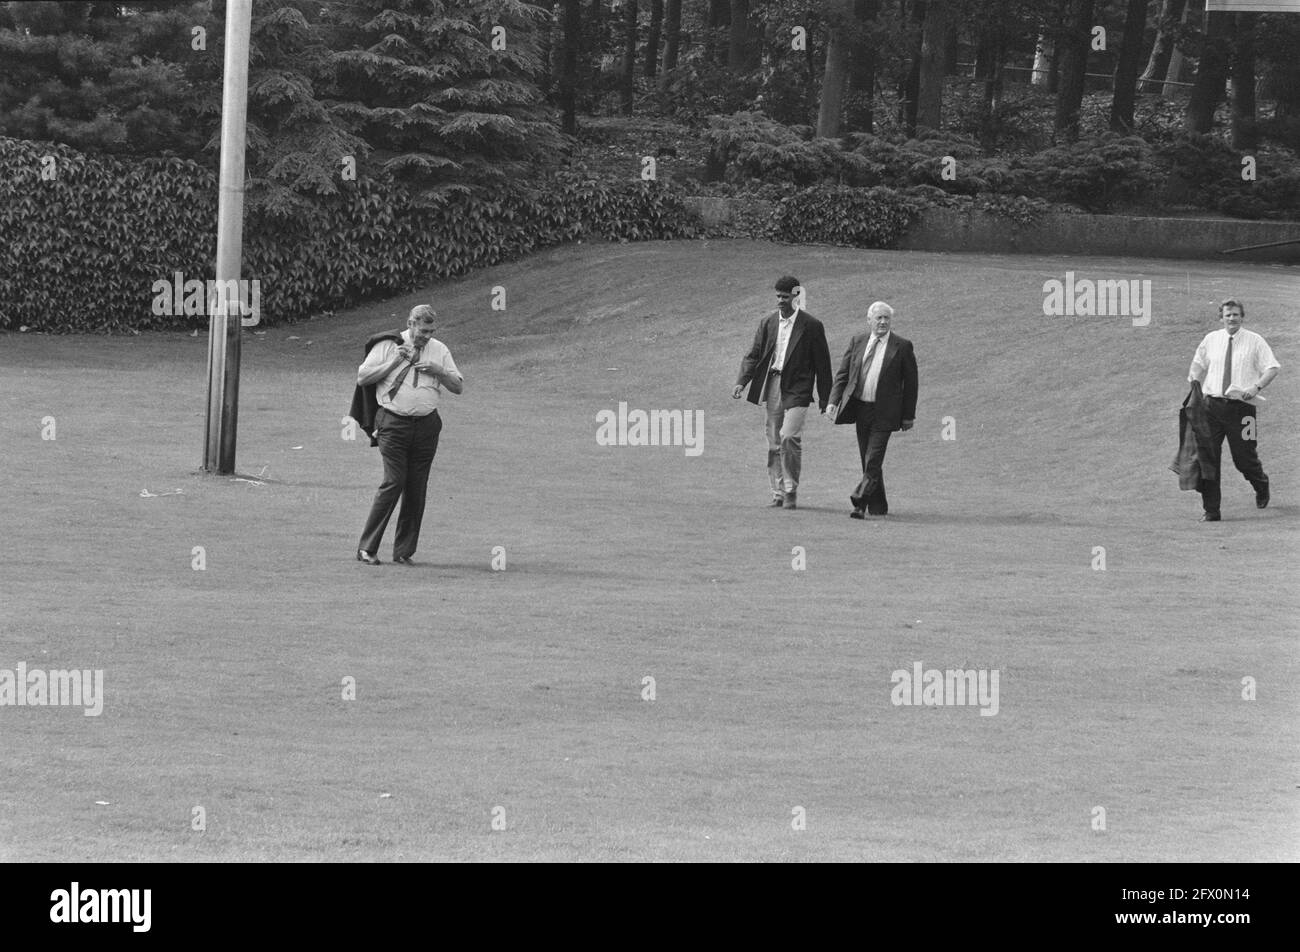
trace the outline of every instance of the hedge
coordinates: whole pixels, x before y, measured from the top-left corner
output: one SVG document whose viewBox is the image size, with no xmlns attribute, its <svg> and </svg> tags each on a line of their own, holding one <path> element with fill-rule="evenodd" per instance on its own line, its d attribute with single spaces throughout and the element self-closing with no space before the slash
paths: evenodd
<svg viewBox="0 0 1300 952">
<path fill-rule="evenodd" d="M 250 212 L 245 224 L 241 277 L 259 280 L 262 323 L 288 321 L 398 293 L 524 255 L 537 249 L 577 239 L 640 240 L 693 237 L 700 228 L 676 191 L 658 182 L 601 180 L 578 168 L 498 195 L 456 192 L 431 204 L 420 204 L 400 185 L 376 179 L 342 183 L 338 195 L 319 197 L 314 216 L 284 220 Z M 0 328 L 61 332 L 204 326 L 207 317 L 154 315 L 155 281 L 214 277 L 218 186 L 216 175 L 194 162 L 163 158 L 132 162 L 82 154 L 62 145 L 0 138 L 0 313 Z"/>
</svg>

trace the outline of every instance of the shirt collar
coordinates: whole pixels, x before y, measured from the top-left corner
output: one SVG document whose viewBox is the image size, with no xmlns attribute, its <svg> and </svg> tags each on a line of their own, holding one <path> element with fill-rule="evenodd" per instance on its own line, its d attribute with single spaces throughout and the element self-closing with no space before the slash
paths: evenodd
<svg viewBox="0 0 1300 952">
<path fill-rule="evenodd" d="M 789 316 L 790 317 L 786 317 L 781 315 L 778 308 L 777 316 L 780 321 L 791 321 L 798 316 L 798 308 L 795 308 Z"/>
</svg>

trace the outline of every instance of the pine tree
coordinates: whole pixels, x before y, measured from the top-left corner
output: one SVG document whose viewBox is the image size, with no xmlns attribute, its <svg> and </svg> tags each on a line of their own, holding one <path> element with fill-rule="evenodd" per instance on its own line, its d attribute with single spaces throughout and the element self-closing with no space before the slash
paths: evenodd
<svg viewBox="0 0 1300 952">
<path fill-rule="evenodd" d="M 205 135 L 192 121 L 197 95 L 186 74 L 186 64 L 193 60 L 191 28 L 208 20 L 208 4 L 197 0 L 182 4 L 67 2 L 33 4 L 7 3 L 0 24 L 0 135 L 21 139 L 63 142 L 85 152 L 125 155 L 195 155 L 201 148 Z"/>
<path fill-rule="evenodd" d="M 547 12 L 518 0 L 353 0 L 324 7 L 331 77 L 326 108 L 334 123 L 364 142 L 383 169 L 427 199 L 457 191 L 521 180 L 548 156 L 558 154 L 561 141 L 532 79 L 542 68 L 536 39 Z"/>
</svg>

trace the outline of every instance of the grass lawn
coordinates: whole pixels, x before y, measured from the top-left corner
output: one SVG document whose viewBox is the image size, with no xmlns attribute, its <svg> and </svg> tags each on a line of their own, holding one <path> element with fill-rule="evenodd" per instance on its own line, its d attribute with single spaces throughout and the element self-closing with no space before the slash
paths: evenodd
<svg viewBox="0 0 1300 952">
<path fill-rule="evenodd" d="M 1297 270 L 1236 264 L 880 252 L 719 241 L 568 246 L 413 296 L 298 325 L 245 332 L 237 469 L 262 484 L 201 474 L 207 337 L 167 332 L 122 339 L 0 334 L 0 421 L 5 477 L 0 667 L 103 669 L 103 715 L 56 707 L 0 707 L 5 783 L 0 786 L 0 860 L 1295 860 L 1300 858 L 1300 650 L 1297 646 Z M 799 512 L 768 510 L 761 410 L 729 396 L 740 359 L 782 272 L 802 278 L 837 360 L 873 299 L 896 305 L 895 331 L 914 341 L 920 367 L 918 426 L 889 443 L 890 517 L 863 523 L 846 518 L 858 463 L 852 429 L 809 417 Z M 381 469 L 376 449 L 340 438 L 364 339 L 431 298 L 467 385 L 463 397 L 447 396 L 417 567 L 394 566 L 366 567 L 352 557 Z M 1247 327 L 1265 334 L 1284 366 L 1260 415 L 1260 452 L 1274 486 L 1271 507 L 1257 511 L 1248 483 L 1227 469 L 1222 524 L 1199 524 L 1199 500 L 1168 471 L 1190 355 L 1228 294 L 1247 302 Z M 1077 276 L 1151 279 L 1155 310 L 1148 328 L 1121 317 L 1044 317 L 1042 283 Z M 913 666 L 998 670 L 1000 708 L 893 706 L 891 672 Z M 596 414 L 618 406 L 703 411 L 703 449 L 597 446 Z M 490 309 L 494 286 L 506 288 L 507 311 Z M 506 571 L 491 570 L 495 546 L 505 547 Z"/>
</svg>

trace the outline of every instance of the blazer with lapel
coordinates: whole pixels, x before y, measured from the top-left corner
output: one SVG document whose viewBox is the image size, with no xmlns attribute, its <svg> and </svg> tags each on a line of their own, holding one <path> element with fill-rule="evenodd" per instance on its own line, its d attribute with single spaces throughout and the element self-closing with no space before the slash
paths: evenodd
<svg viewBox="0 0 1300 952">
<path fill-rule="evenodd" d="M 823 325 L 818 319 L 800 309 L 796 311 L 786 350 L 781 376 L 782 409 L 807 406 L 812 403 L 814 384 L 817 391 L 819 409 L 824 410 L 827 405 L 831 384 L 830 356 Z M 774 311 L 760 321 L 750 350 L 743 358 L 737 385 L 750 384 L 747 400 L 756 405 L 763 399 L 778 337 L 779 311 Z"/>
<path fill-rule="evenodd" d="M 902 420 L 914 420 L 918 395 L 918 372 L 912 342 L 891 332 L 886 348 L 877 383 L 875 404 L 878 426 L 892 431 L 901 429 Z M 830 402 L 837 407 L 835 424 L 848 424 L 856 422 L 858 396 L 865 378 L 862 361 L 873 333 L 867 331 L 854 336 L 843 356 L 835 377 Z"/>
<path fill-rule="evenodd" d="M 1180 490 L 1200 490 L 1203 467 L 1198 452 L 1198 442 L 1210 443 L 1212 439 L 1206 425 L 1201 384 L 1193 382 L 1179 412 L 1179 448 L 1170 469 L 1179 475 Z M 1210 471 L 1208 462 L 1205 467 L 1205 481 L 1215 481 L 1218 477 L 1217 472 Z"/>
<path fill-rule="evenodd" d="M 364 387 L 358 384 L 355 388 L 349 414 L 360 426 L 369 439 L 371 446 L 378 446 L 378 441 L 374 433 L 374 420 L 378 407 L 376 389 L 379 382 Z M 372 335 L 365 343 L 365 356 L 369 354 L 370 350 L 381 341 L 392 340 L 400 345 L 404 339 L 401 331 L 388 331 Z"/>
</svg>

